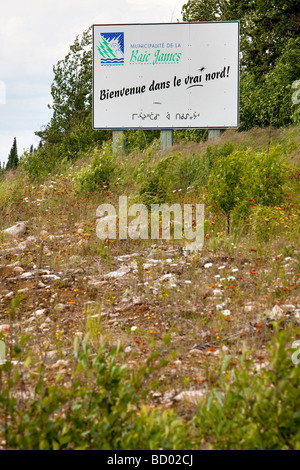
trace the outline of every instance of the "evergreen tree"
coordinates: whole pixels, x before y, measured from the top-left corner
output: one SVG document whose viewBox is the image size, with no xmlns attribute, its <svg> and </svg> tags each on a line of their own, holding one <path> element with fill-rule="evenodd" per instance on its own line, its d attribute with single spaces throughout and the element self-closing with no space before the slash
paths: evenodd
<svg viewBox="0 0 300 470">
<path fill-rule="evenodd" d="M 17 150 L 17 145 L 16 138 L 15 136 L 13 143 L 13 144 L 8 157 L 8 161 L 6 166 L 6 170 L 13 169 L 15 169 L 18 165 L 19 160 Z"/>
</svg>

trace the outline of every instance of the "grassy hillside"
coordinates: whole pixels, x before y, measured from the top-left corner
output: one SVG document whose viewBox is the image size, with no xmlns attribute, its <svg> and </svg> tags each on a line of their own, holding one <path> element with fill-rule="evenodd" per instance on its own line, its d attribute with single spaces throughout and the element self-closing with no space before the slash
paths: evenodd
<svg viewBox="0 0 300 470">
<path fill-rule="evenodd" d="M 27 156 L 16 171 L 7 172 L 0 182 L 0 339 L 5 343 L 7 363 L 0 365 L 0 445 L 4 448 L 201 449 L 207 448 L 254 449 L 300 449 L 299 414 L 299 370 L 295 342 L 299 337 L 300 308 L 299 297 L 300 269 L 299 224 L 300 126 L 280 129 L 254 129 L 247 132 L 225 131 L 217 142 L 179 143 L 161 157 L 157 141 L 142 153 L 137 151 L 125 156 L 113 155 L 109 144 L 85 153 L 75 162 L 60 160 L 52 174 L 38 170 L 43 164 L 33 155 Z M 199 253 L 186 251 L 184 240 L 99 240 L 96 235 L 96 208 L 103 203 L 113 203 L 117 209 L 120 195 L 129 196 L 129 203 L 205 204 L 204 247 Z M 20 235 L 16 236 L 4 230 L 19 222 Z"/>
</svg>

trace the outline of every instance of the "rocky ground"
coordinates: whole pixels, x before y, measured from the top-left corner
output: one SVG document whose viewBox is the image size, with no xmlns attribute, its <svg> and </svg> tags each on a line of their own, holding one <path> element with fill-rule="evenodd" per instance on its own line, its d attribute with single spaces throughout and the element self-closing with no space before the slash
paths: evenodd
<svg viewBox="0 0 300 470">
<path fill-rule="evenodd" d="M 293 243 L 285 244 L 281 240 L 274 246 L 275 252 L 265 252 L 257 246 L 251 246 L 251 240 L 245 245 L 222 242 L 214 250 L 206 239 L 202 253 L 187 252 L 179 246 L 162 242 L 120 242 L 107 246 L 97 239 L 91 222 L 88 234 L 85 226 L 79 222 L 70 223 L 70 217 L 64 213 L 55 228 L 39 224 L 33 214 L 27 221 L 10 225 L 2 234 L 0 257 L 0 334 L 6 345 L 7 353 L 18 367 L 23 362 L 13 358 L 12 345 L 23 341 L 32 359 L 32 366 L 40 361 L 44 363 L 50 379 L 62 373 L 66 381 L 71 378 L 74 337 L 82 338 L 88 333 L 95 347 L 104 336 L 109 345 L 121 342 L 128 367 L 137 370 L 155 349 L 160 351 L 148 385 L 151 391 L 148 402 L 165 407 L 181 407 L 187 401 L 193 404 L 208 392 L 221 372 L 222 357 L 231 354 L 230 368 L 235 368 L 244 345 L 249 348 L 249 358 L 253 359 L 254 372 L 268 364 L 268 345 L 273 332 L 272 320 L 278 321 L 283 328 L 298 329 L 300 321 L 299 283 L 300 279 L 299 252 Z"/>
</svg>

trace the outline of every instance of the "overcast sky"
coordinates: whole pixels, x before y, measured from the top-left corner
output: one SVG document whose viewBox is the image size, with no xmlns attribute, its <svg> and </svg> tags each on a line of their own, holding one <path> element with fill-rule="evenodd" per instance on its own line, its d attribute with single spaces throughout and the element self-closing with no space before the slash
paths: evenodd
<svg viewBox="0 0 300 470">
<path fill-rule="evenodd" d="M 48 123 L 52 113 L 46 105 L 51 104 L 51 96 L 50 91 L 53 78 L 53 67 L 59 60 L 64 58 L 76 36 L 88 28 L 91 24 L 120 23 L 174 22 L 181 19 L 181 8 L 185 1 L 181 0 L 41 0 L 0 0 L 0 141 L 0 162 L 6 162 L 14 137 L 17 137 L 18 152 L 19 156 L 32 144 L 36 147 L 39 139 L 34 135 L 34 131 L 39 130 L 44 125 Z"/>
</svg>

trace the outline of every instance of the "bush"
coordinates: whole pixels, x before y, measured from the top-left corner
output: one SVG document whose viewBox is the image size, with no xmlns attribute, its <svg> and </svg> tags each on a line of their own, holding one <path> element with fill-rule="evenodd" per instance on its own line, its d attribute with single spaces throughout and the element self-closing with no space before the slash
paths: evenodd
<svg viewBox="0 0 300 470">
<path fill-rule="evenodd" d="M 224 380 L 220 380 L 219 385 L 209 396 L 204 404 L 199 408 L 199 412 L 194 420 L 196 428 L 197 439 L 205 439 L 209 448 L 227 450 L 300 450 L 300 394 L 299 389 L 300 367 L 292 363 L 291 352 L 288 348 L 288 334 L 283 331 L 274 335 L 270 348 L 271 356 L 269 364 L 258 372 L 253 372 L 253 361 L 247 360 L 244 354 L 237 369 L 231 373 L 227 373 Z M 232 360 L 228 356 L 223 363 L 224 372 Z"/>
<path fill-rule="evenodd" d="M 25 171 L 30 178 L 38 179 L 43 177 L 51 173 L 55 170 L 57 171 L 57 167 L 67 161 L 67 158 L 63 151 L 62 145 L 58 145 L 50 147 L 44 148 L 40 148 L 32 154 L 26 151 L 25 151 L 20 160 L 20 164 L 22 164 Z"/>
<path fill-rule="evenodd" d="M 126 150 L 130 152 L 138 150 L 139 151 L 145 150 L 147 148 L 153 143 L 153 141 L 160 138 L 160 131 L 158 130 L 136 129 L 138 130 L 130 130 L 126 131 L 125 135 L 126 143 Z"/>
<path fill-rule="evenodd" d="M 75 343 L 76 368 L 73 373 L 72 381 L 68 386 L 58 378 L 56 384 L 44 386 L 44 371 L 39 369 L 40 378 L 31 397 L 23 400 L 17 399 L 13 387 L 24 379 L 15 369 L 14 374 L 10 374 L 11 362 L 3 366 L 10 377 L 6 385 L 0 392 L 1 412 L 4 416 L 0 426 L 7 449 L 30 450 L 89 449 L 109 450 L 152 449 L 184 449 L 187 442 L 187 430 L 173 412 L 166 411 L 161 413 L 157 410 L 150 410 L 143 406 L 139 411 L 137 407 L 137 400 L 143 376 L 139 379 L 129 373 L 125 365 L 118 365 L 120 349 L 116 347 L 109 349 L 104 345 L 98 349 L 97 354 L 92 356 L 88 343 L 84 341 L 79 345 Z"/>
<path fill-rule="evenodd" d="M 252 206 L 257 204 L 267 206 L 276 204 L 280 204 L 283 200 L 283 185 L 285 181 L 285 168 L 281 160 L 281 150 L 279 146 L 271 149 L 269 153 L 264 151 L 260 152 L 249 150 L 236 151 L 226 157 L 217 159 L 209 178 L 208 185 L 208 193 L 207 197 L 208 205 L 213 212 L 221 212 L 226 216 L 228 233 L 230 229 L 231 214 L 233 213 L 236 220 L 247 216 Z"/>
<path fill-rule="evenodd" d="M 222 449 L 258 449 L 269 450 L 300 449 L 300 395 L 299 390 L 300 368 L 292 361 L 295 351 L 289 348 L 290 338 L 285 330 L 278 333 L 278 326 L 273 324 L 275 331 L 270 350 L 270 358 L 268 362 L 259 366 L 247 357 L 249 353 L 245 350 L 236 369 L 229 370 L 231 355 L 224 359 L 218 381 L 195 412 L 193 420 L 185 423 L 171 410 L 150 409 L 142 404 L 148 392 L 142 389 L 144 379 L 151 370 L 151 356 L 147 362 L 148 366 L 139 370 L 137 375 L 130 373 L 124 364 L 118 346 L 110 348 L 105 343 L 93 355 L 87 339 L 74 345 L 75 362 L 71 382 L 65 383 L 60 375 L 52 385 L 46 385 L 47 377 L 42 366 L 31 374 L 26 372 L 31 360 L 25 359 L 22 368 L 18 369 L 9 362 L 0 367 L 0 434 L 2 445 L 7 449 L 29 450 L 42 449 L 157 450 L 174 450 L 203 448 Z M 15 344 L 13 356 L 20 357 L 22 350 Z M 26 383 L 30 383 L 30 390 L 26 390 Z"/>
<path fill-rule="evenodd" d="M 278 223 L 280 215 L 277 208 L 266 206 L 262 206 L 258 205 L 253 208 L 251 212 L 253 229 L 255 233 L 256 237 L 259 242 L 267 241 L 273 238 L 276 232 L 276 227 L 280 224 Z"/>
<path fill-rule="evenodd" d="M 256 126 L 264 127 L 270 125 L 277 127 L 285 126 L 293 123 L 293 117 L 294 107 L 292 101 L 292 85 L 295 80 L 299 79 L 300 75 L 300 42 L 299 38 L 291 38 L 287 44 L 282 54 L 277 62 L 269 72 L 258 79 L 255 75 L 246 71 L 241 74 L 241 123 L 240 130 L 246 130 Z"/>
<path fill-rule="evenodd" d="M 171 154 L 159 162 L 155 168 L 151 168 L 146 175 L 146 180 L 142 185 L 140 191 L 141 201 L 149 207 L 152 204 L 168 203 L 170 199 L 172 192 L 176 186 L 179 187 L 179 175 L 177 174 L 178 162 L 181 156 L 180 154 Z"/>
<path fill-rule="evenodd" d="M 96 150 L 93 157 L 92 162 L 89 166 L 85 166 L 82 170 L 78 172 L 75 178 L 77 184 L 80 190 L 87 192 L 91 192 L 98 188 L 102 189 L 104 185 L 105 186 L 109 186 L 116 175 L 116 158 L 112 152 L 110 143 L 104 143 L 101 151 Z"/>
<path fill-rule="evenodd" d="M 227 156 L 235 149 L 231 143 L 226 143 L 220 147 L 216 146 L 214 147 L 208 146 L 204 154 L 183 155 L 179 153 L 169 155 L 159 162 L 154 168 L 150 168 L 146 174 L 143 174 L 144 182 L 141 187 L 140 194 L 142 201 L 147 205 L 158 203 L 163 203 L 174 202 L 174 193 L 180 189 L 181 194 L 185 194 L 189 188 L 198 189 L 202 188 L 207 182 L 215 161 L 221 156 Z"/>
</svg>

